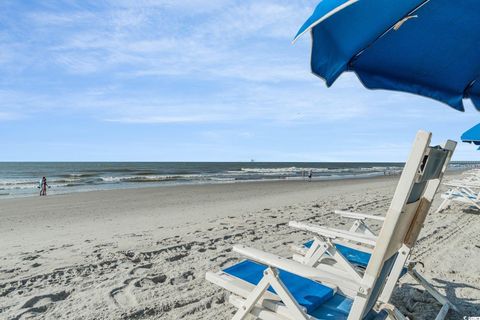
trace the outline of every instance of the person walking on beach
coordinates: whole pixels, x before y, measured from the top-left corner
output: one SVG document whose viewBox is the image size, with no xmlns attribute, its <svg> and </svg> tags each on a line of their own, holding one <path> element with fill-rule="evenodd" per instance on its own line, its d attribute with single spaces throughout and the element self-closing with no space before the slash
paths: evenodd
<svg viewBox="0 0 480 320">
<path fill-rule="evenodd" d="M 310 182 L 312 179 L 313 174 L 312 170 L 310 170 L 308 176 Z"/>
<path fill-rule="evenodd" d="M 40 182 L 40 196 L 45 196 L 47 195 L 47 191 L 46 191 L 48 186 L 47 182 L 46 177 L 45 178 L 44 176 Z"/>
</svg>

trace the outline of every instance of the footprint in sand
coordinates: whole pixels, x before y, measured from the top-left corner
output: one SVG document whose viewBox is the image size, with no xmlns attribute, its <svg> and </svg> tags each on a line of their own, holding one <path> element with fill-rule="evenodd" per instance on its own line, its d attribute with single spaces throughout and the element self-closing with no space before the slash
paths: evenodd
<svg viewBox="0 0 480 320">
<path fill-rule="evenodd" d="M 181 274 L 179 277 L 173 278 L 170 280 L 170 284 L 173 285 L 183 284 L 191 281 L 196 279 L 194 278 L 196 278 L 193 271 L 189 270 Z"/>
<path fill-rule="evenodd" d="M 124 281 L 122 286 L 115 288 L 110 291 L 109 295 L 117 306 L 121 308 L 129 308 L 133 307 L 137 305 L 137 301 L 131 291 L 131 285 L 136 278 L 129 278 Z"/>
<path fill-rule="evenodd" d="M 141 265 L 134 268 L 128 273 L 131 275 L 135 275 L 142 274 L 146 272 L 147 272 L 147 270 L 152 268 L 153 264 L 152 263 L 148 263 L 150 264 Z"/>
<path fill-rule="evenodd" d="M 109 294 L 110 298 L 111 298 L 117 307 L 124 308 L 129 308 L 133 307 L 137 305 L 137 301 L 132 291 L 132 286 L 137 286 L 138 281 L 138 277 L 134 276 L 125 280 L 122 285 L 118 287 L 111 290 Z M 130 269 L 129 275 L 135 275 L 142 274 L 152 267 L 151 263 L 147 264 L 134 267 L 131 271 Z"/>
<path fill-rule="evenodd" d="M 24 315 L 29 314 L 37 314 L 46 312 L 50 308 L 54 306 L 54 304 L 67 299 L 71 292 L 64 291 L 60 291 L 60 292 L 42 295 L 38 295 L 31 298 L 26 301 L 20 308 L 21 312 L 17 316 L 12 319 L 17 320 L 21 319 Z"/>
<path fill-rule="evenodd" d="M 165 259 L 166 261 L 170 262 L 174 262 L 182 259 L 188 256 L 190 254 L 187 252 L 183 252 L 185 253 L 180 253 L 173 256 Z"/>
<path fill-rule="evenodd" d="M 140 288 L 140 287 L 144 287 L 151 286 L 163 283 L 166 281 L 167 277 L 166 275 L 161 274 L 159 275 L 154 276 L 150 277 L 146 277 L 142 278 L 134 283 L 134 286 Z"/>
<path fill-rule="evenodd" d="M 109 294 L 110 297 L 118 307 L 127 309 L 138 305 L 138 303 L 133 292 L 134 287 L 138 288 L 155 285 L 163 283 L 167 280 L 167 276 L 162 274 L 152 276 L 140 277 L 148 271 L 154 265 L 150 263 L 144 265 L 138 266 L 132 269 L 129 273 L 129 275 L 134 275 L 134 277 L 129 278 L 124 281 L 122 285 L 118 287 L 111 290 Z"/>
<path fill-rule="evenodd" d="M 27 261 L 32 261 L 40 257 L 40 255 L 30 255 L 32 256 L 27 256 L 22 259 L 22 260 Z"/>
</svg>

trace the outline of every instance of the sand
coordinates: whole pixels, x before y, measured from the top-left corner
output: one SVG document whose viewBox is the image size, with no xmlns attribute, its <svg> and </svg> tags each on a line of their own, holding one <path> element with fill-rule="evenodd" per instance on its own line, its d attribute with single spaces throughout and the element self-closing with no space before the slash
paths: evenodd
<svg viewBox="0 0 480 320">
<path fill-rule="evenodd" d="M 322 182 L 293 181 L 186 186 L 92 192 L 53 196 L 1 200 L 0 208 L 0 319 L 230 319 L 234 309 L 225 301 L 228 293 L 204 280 L 205 272 L 229 266 L 242 258 L 230 250 L 233 244 L 241 243 L 288 257 L 290 243 L 300 243 L 310 238 L 308 234 L 292 230 L 287 224 L 289 220 L 312 222 L 345 229 L 349 222 L 333 214 L 334 208 L 385 213 L 399 177 L 378 178 Z M 480 316 L 480 214 L 457 204 L 440 214 L 430 213 L 413 254 L 414 259 L 423 263 L 418 270 L 460 308 L 460 315 L 451 311 L 446 319 L 461 319 L 465 316 Z M 402 286 L 394 292 L 393 303 L 411 319 L 433 319 L 441 307 L 407 276 L 402 279 Z M 432 208 L 440 204 L 438 196 Z"/>
</svg>

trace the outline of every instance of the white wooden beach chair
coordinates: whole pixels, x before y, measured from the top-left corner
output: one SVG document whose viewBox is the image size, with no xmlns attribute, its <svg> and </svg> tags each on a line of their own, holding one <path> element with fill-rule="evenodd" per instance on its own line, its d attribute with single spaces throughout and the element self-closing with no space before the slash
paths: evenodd
<svg viewBox="0 0 480 320">
<path fill-rule="evenodd" d="M 410 249 L 420 230 L 426 214 L 424 209 L 429 203 L 436 189 L 429 181 L 438 179 L 444 164 L 450 156 L 455 146 L 455 142 L 449 142 L 445 149 L 429 147 L 430 133 L 421 132 L 417 135 L 415 147 L 402 175 L 400 186 L 397 190 L 378 237 L 370 236 L 354 235 L 360 243 L 368 243 L 372 245 L 371 256 L 364 272 L 359 272 L 352 268 L 342 268 L 322 263 L 313 267 L 309 265 L 243 246 L 235 246 L 234 251 L 245 256 L 247 260 L 215 273 L 209 271 L 206 275 L 207 280 L 231 292 L 229 301 L 238 308 L 233 320 L 245 319 L 249 314 L 257 318 L 269 320 L 306 319 L 345 319 L 349 320 L 370 319 L 406 319 L 393 305 L 378 299 L 398 265 L 398 256 L 402 248 Z M 412 219 L 418 223 L 411 225 Z M 337 254 L 332 251 L 332 257 Z M 445 313 L 449 310 L 447 305 Z"/>
<path fill-rule="evenodd" d="M 454 182 L 444 183 L 445 187 L 446 186 L 450 188 L 444 193 L 441 196 L 444 200 L 441 204 L 436 211 L 437 214 L 448 208 L 452 202 L 456 202 L 460 203 L 467 204 L 479 210 L 480 210 L 480 184 L 476 182 L 468 181 L 463 182 Z"/>
<path fill-rule="evenodd" d="M 405 209 L 416 208 L 415 214 L 409 218 L 403 218 L 401 223 L 396 226 L 402 230 L 409 230 L 408 239 L 398 250 L 396 260 L 387 280 L 386 284 L 378 298 L 382 302 L 389 302 L 398 279 L 408 273 L 438 301 L 443 305 L 437 319 L 443 319 L 450 308 L 458 311 L 456 307 L 444 297 L 432 286 L 414 269 L 415 263 L 408 261 L 411 250 L 419 235 L 422 226 L 448 165 L 456 145 L 454 141 L 447 141 L 443 147 L 429 147 L 431 133 L 419 132 L 409 158 L 406 164 L 399 182 L 391 205 L 385 217 L 368 213 L 349 212 L 337 210 L 335 213 L 355 221 L 349 231 L 294 222 L 290 222 L 290 226 L 315 233 L 316 237 L 302 246 L 293 248 L 296 253 L 293 258 L 297 261 L 307 265 L 315 267 L 323 264 L 336 265 L 354 275 L 361 274 L 368 266 L 373 253 L 380 238 L 369 227 L 365 220 L 374 220 L 386 223 L 391 212 L 397 210 L 399 201 L 403 199 L 398 195 L 407 190 L 411 190 Z"/>
</svg>

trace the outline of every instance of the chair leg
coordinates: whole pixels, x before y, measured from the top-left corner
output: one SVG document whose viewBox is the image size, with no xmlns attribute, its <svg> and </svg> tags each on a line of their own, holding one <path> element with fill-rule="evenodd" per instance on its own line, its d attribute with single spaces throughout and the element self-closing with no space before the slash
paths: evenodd
<svg viewBox="0 0 480 320">
<path fill-rule="evenodd" d="M 250 294 L 231 320 L 244 320 L 246 317 L 252 310 L 270 286 L 273 288 L 280 299 L 285 305 L 292 318 L 292 319 L 307 320 L 311 318 L 303 311 L 302 307 L 298 304 L 279 278 L 278 271 L 270 267 L 264 271 L 264 275 L 252 292 Z"/>
<path fill-rule="evenodd" d="M 480 209 L 480 205 L 478 201 L 470 200 L 469 200 L 472 206 L 478 209 L 479 211 Z"/>
<path fill-rule="evenodd" d="M 398 252 L 398 256 L 392 269 L 385 285 L 379 297 L 379 300 L 385 303 L 389 302 L 394 290 L 396 287 L 402 271 L 405 264 L 408 258 L 410 251 L 408 247 L 404 245 Z"/>
<path fill-rule="evenodd" d="M 442 308 L 436 318 L 436 320 L 443 320 L 448 312 L 449 308 L 451 308 L 457 312 L 460 310 L 436 289 L 422 276 L 415 270 L 413 268 L 415 264 L 410 264 L 408 267 L 408 273 L 428 292 L 441 304 L 442 304 Z"/>
<path fill-rule="evenodd" d="M 309 320 L 310 318 L 303 310 L 302 308 L 296 301 L 285 286 L 280 280 L 278 276 L 278 272 L 271 268 L 266 269 L 266 273 L 269 277 L 271 279 L 270 283 L 272 287 L 290 312 L 293 318 L 293 319 L 304 320 Z"/>
<path fill-rule="evenodd" d="M 311 247 L 308 251 L 304 258 L 302 263 L 309 266 L 314 267 L 324 258 L 327 257 L 331 258 L 337 262 L 343 269 L 351 274 L 356 280 L 361 281 L 362 277 L 351 263 L 337 250 L 335 246 L 330 240 L 322 241 L 315 237 L 314 241 Z"/>
<path fill-rule="evenodd" d="M 356 220 L 352 226 L 349 230 L 351 232 L 356 232 L 362 234 L 370 235 L 372 236 L 376 236 L 372 230 L 361 220 Z"/>
<path fill-rule="evenodd" d="M 443 211 L 443 210 L 447 208 L 450 202 L 450 200 L 448 197 L 447 200 L 446 198 L 438 208 L 435 213 L 439 213 Z"/>
<path fill-rule="evenodd" d="M 408 320 L 408 318 L 403 315 L 396 307 L 389 303 L 383 303 L 378 307 L 382 310 L 386 311 L 388 315 L 388 318 L 386 319 L 393 320 Z"/>
<path fill-rule="evenodd" d="M 311 246 L 305 255 L 303 261 L 303 263 L 309 266 L 313 266 L 323 257 L 327 250 L 327 245 L 324 241 L 320 241 L 316 236 Z"/>
<path fill-rule="evenodd" d="M 449 304 L 444 304 L 439 312 L 436 317 L 435 320 L 441 320 L 445 319 L 446 316 L 449 310 L 450 306 Z"/>
<path fill-rule="evenodd" d="M 269 288 L 270 282 L 267 276 L 266 272 L 264 276 L 255 288 L 250 294 L 247 298 L 242 306 L 238 310 L 232 319 L 233 320 L 244 320 L 245 318 L 250 312 L 255 305 L 260 299 L 265 292 Z"/>
</svg>

